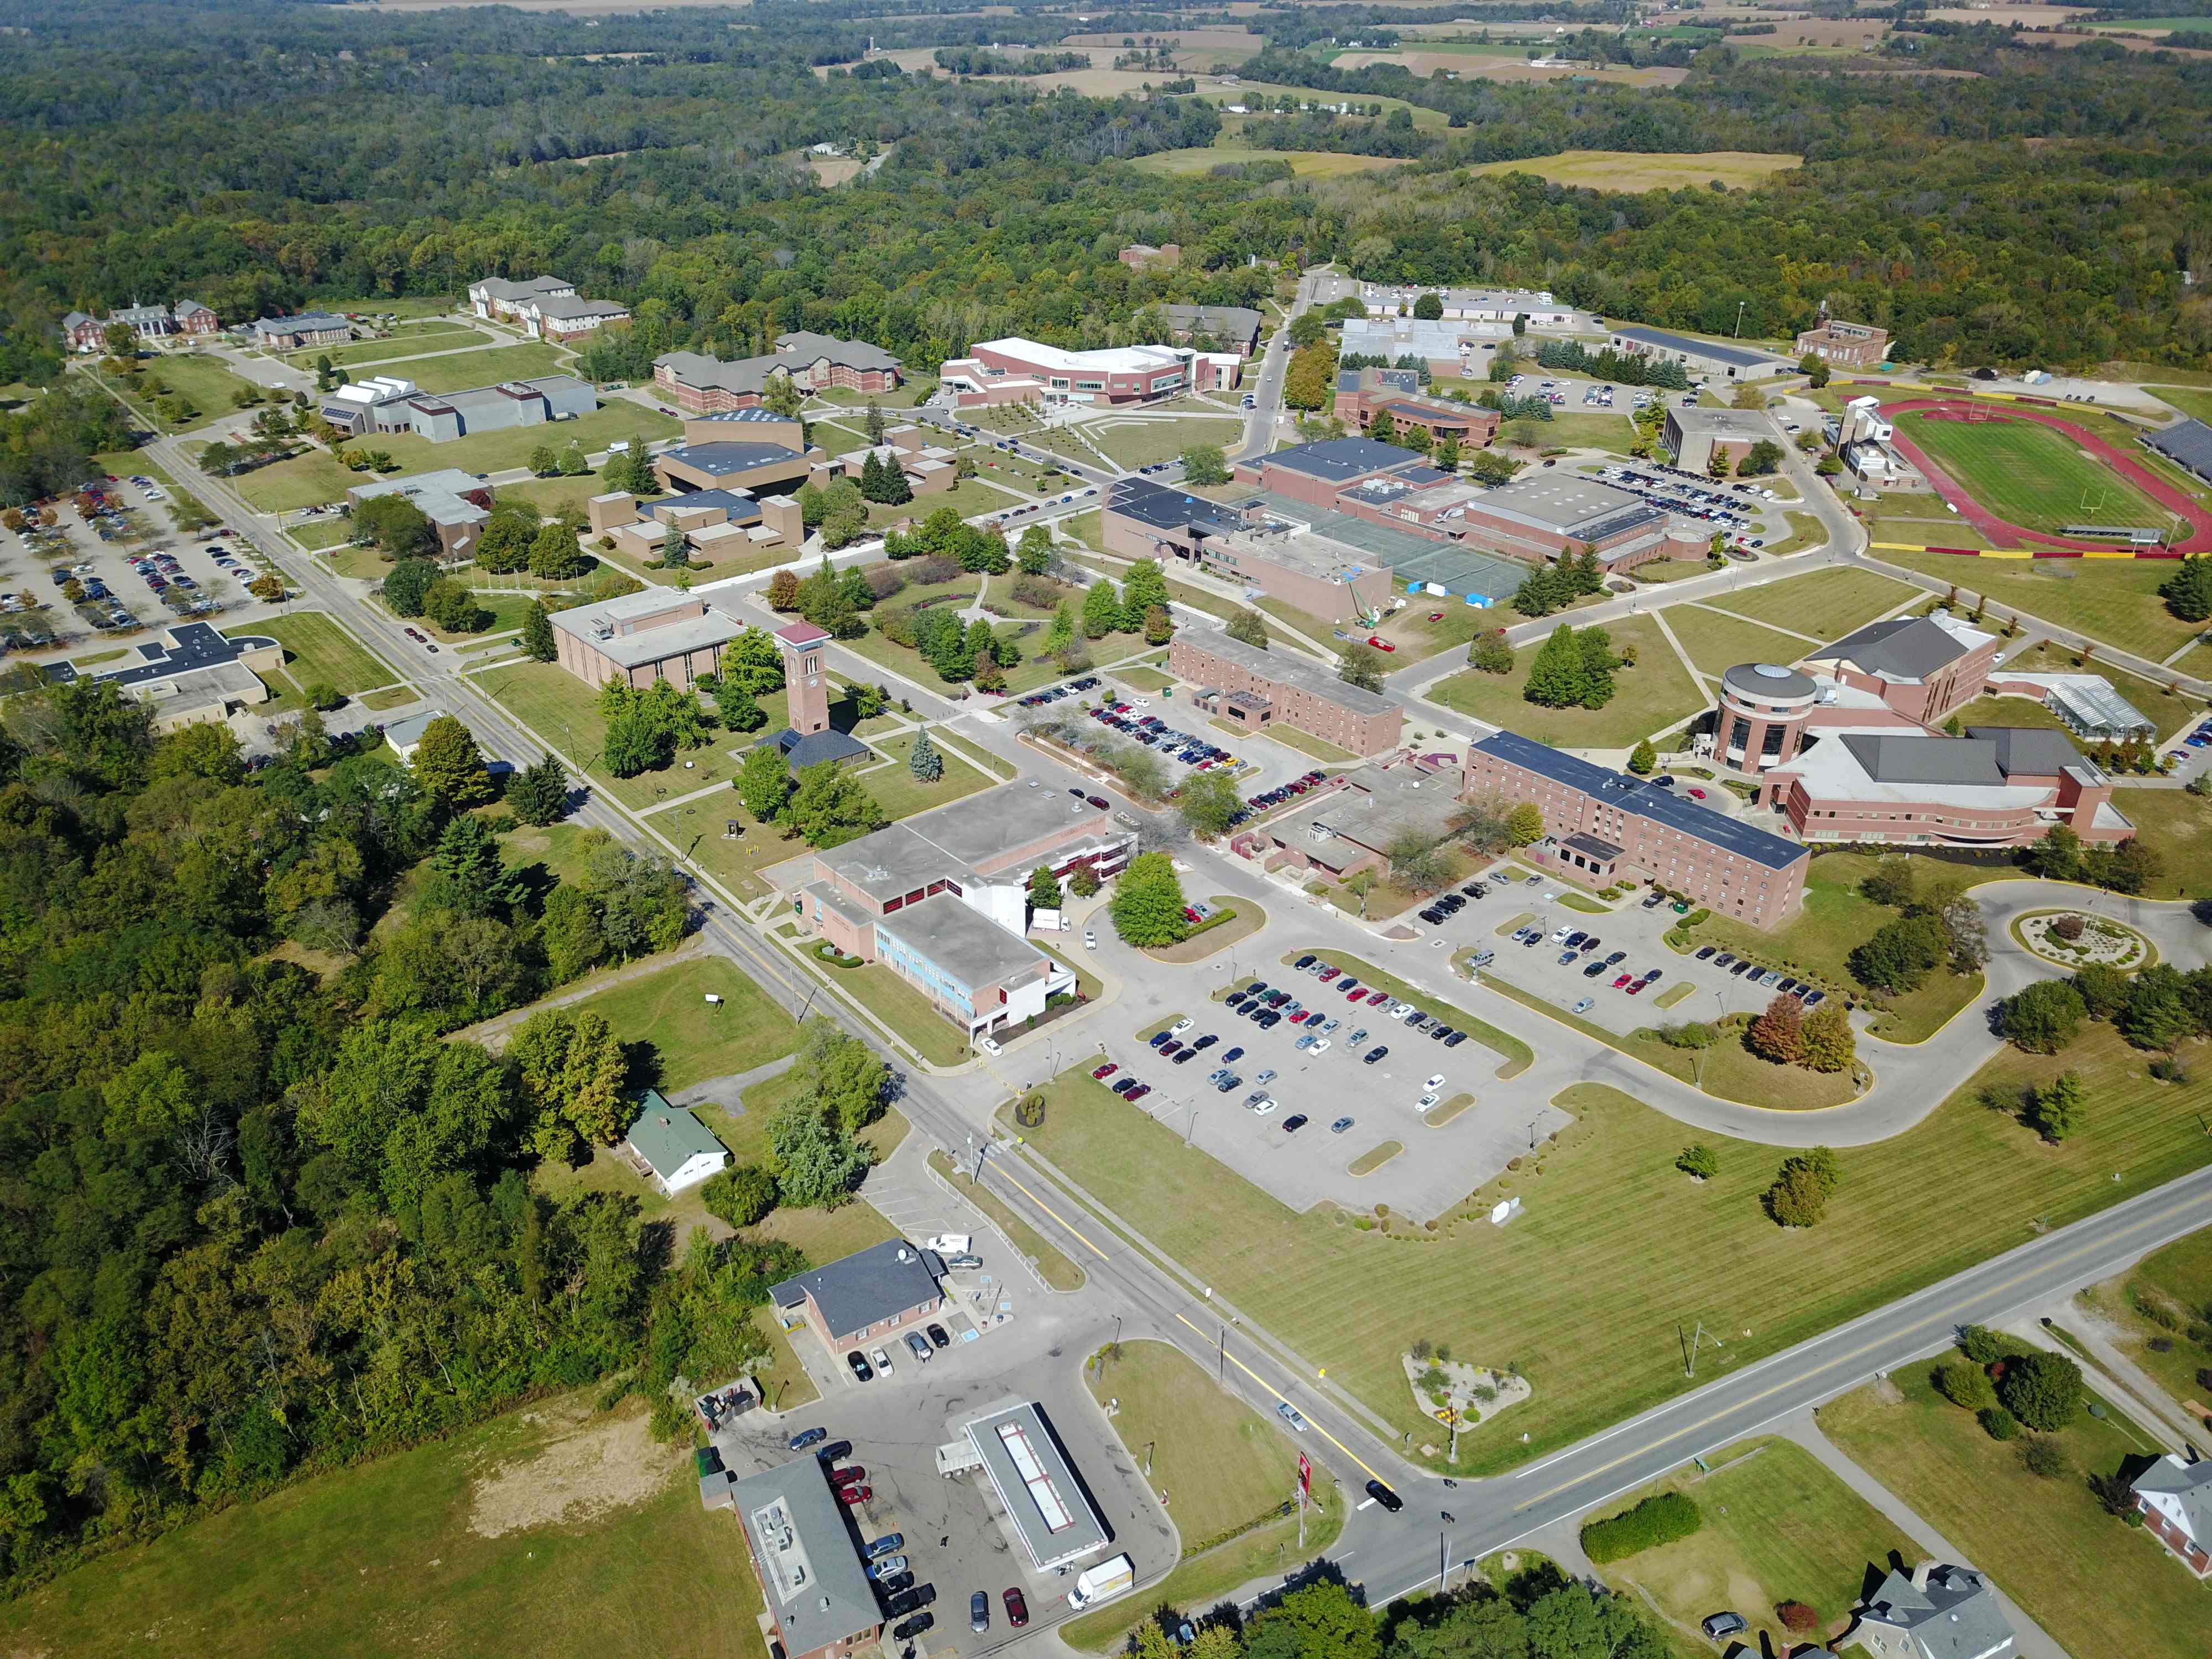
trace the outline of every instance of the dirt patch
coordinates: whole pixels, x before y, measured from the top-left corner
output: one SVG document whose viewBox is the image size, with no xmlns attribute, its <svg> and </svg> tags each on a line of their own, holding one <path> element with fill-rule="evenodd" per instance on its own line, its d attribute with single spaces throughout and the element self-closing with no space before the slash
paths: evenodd
<svg viewBox="0 0 2212 1659">
<path fill-rule="evenodd" d="M 586 1522 L 610 1510 L 644 1503 L 662 1490 L 681 1461 L 680 1452 L 653 1443 L 645 1415 L 638 1413 L 607 1420 L 548 1443 L 534 1455 L 496 1468 L 473 1483 L 469 1528 L 480 1537 L 495 1538 L 538 1526 Z"/>
</svg>

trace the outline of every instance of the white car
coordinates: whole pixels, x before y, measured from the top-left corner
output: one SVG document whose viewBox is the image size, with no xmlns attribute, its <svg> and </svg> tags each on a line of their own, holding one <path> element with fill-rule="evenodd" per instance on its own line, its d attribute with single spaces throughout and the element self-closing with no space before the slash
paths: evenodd
<svg viewBox="0 0 2212 1659">
<path fill-rule="evenodd" d="M 1150 700 L 1142 696 L 1131 699 L 1132 706 L 1138 708 L 1147 709 L 1152 706 Z"/>
<path fill-rule="evenodd" d="M 1563 926 L 1551 935 L 1552 943 L 1564 943 L 1573 931 L 1572 926 L 1570 924 Z"/>
<path fill-rule="evenodd" d="M 1413 1006 L 1407 1003 L 1400 1002 L 1393 1005 L 1389 1011 L 1389 1016 L 1393 1020 L 1402 1021 L 1415 1012 Z"/>
<path fill-rule="evenodd" d="M 870 1357 L 874 1366 L 879 1376 L 888 1377 L 893 1375 L 893 1364 L 884 1349 L 879 1346 L 872 1350 Z"/>
<path fill-rule="evenodd" d="M 1443 1074 L 1434 1074 L 1428 1079 L 1424 1086 L 1426 1090 L 1434 1091 L 1440 1090 L 1447 1080 Z"/>
<path fill-rule="evenodd" d="M 1323 1037 L 1314 1040 L 1309 1052 L 1316 1055 L 1325 1053 L 1333 1046 L 1329 1038 Z"/>
<path fill-rule="evenodd" d="M 1431 1091 L 1422 1097 L 1418 1104 L 1418 1109 L 1425 1113 L 1440 1104 L 1441 1096 Z"/>
<path fill-rule="evenodd" d="M 1251 1109 L 1256 1114 L 1262 1116 L 1273 1113 L 1279 1108 L 1279 1103 L 1272 1097 L 1267 1097 L 1253 1104 Z"/>
<path fill-rule="evenodd" d="M 1084 941 L 1087 950 L 1095 951 L 1097 947 L 1097 937 L 1095 928 L 1085 928 L 1084 937 Z"/>
<path fill-rule="evenodd" d="M 1193 1029 L 1195 1021 L 1187 1017 L 1179 1020 L 1171 1029 L 1171 1034 L 1178 1036 Z"/>
<path fill-rule="evenodd" d="M 979 1038 L 979 1046 L 986 1054 L 995 1056 L 1002 1052 L 1002 1046 L 994 1038 L 988 1036 Z"/>
</svg>

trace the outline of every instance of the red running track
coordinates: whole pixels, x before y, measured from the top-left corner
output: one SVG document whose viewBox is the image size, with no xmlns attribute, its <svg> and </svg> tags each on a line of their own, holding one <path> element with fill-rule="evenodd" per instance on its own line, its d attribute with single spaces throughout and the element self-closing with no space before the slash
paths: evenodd
<svg viewBox="0 0 2212 1659">
<path fill-rule="evenodd" d="M 1948 418 L 1963 418 L 1970 409 L 1991 420 L 2028 420 L 2059 431 L 2163 507 L 2181 516 L 2193 533 L 2156 556 L 2212 551 L 2212 514 L 2124 452 L 2073 422 L 2037 410 L 2014 407 L 2000 411 L 1957 398 L 1912 398 L 1880 406 L 1880 414 L 1888 421 L 1903 413 L 1924 412 Z M 2059 556 L 2075 551 L 2112 551 L 2112 544 L 2033 532 L 1990 512 L 1900 432 L 1893 440 L 1898 449 L 1922 471 L 1940 494 L 1987 538 L 1998 546 L 2034 544 Z"/>
</svg>

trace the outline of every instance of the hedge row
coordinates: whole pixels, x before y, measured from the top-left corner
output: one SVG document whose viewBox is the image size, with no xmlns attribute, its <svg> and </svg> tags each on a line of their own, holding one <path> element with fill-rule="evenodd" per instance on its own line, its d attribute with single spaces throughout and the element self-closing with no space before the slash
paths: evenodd
<svg viewBox="0 0 2212 1659">
<path fill-rule="evenodd" d="M 1694 1502 L 1686 1493 L 1668 1492 L 1650 1497 L 1620 1515 L 1584 1524 L 1579 1538 L 1584 1553 L 1593 1564 L 1602 1565 L 1693 1534 L 1702 1528 L 1702 1514 Z"/>
</svg>

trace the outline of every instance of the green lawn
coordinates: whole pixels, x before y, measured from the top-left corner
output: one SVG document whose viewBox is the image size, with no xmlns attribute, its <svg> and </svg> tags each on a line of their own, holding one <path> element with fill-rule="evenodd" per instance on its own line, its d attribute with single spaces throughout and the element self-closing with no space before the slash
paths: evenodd
<svg viewBox="0 0 2212 1659">
<path fill-rule="evenodd" d="M 2093 657 L 2077 668 L 2075 652 L 2046 641 L 2007 658 L 2002 667 L 2026 672 L 2056 673 L 2091 673 L 2103 676 L 2125 698 L 2154 723 L 2163 739 L 2172 736 L 2204 712 L 2194 702 L 2169 691 L 2164 683 L 2154 683 Z"/>
<path fill-rule="evenodd" d="M 1096 1400 L 1118 1402 L 1111 1425 L 1139 1470 L 1149 1468 L 1152 1489 L 1165 1497 L 1187 1554 L 1183 1564 L 1160 1586 L 1110 1605 L 1062 1629 L 1060 1634 L 1078 1647 L 1097 1649 L 1168 1604 L 1196 1617 L 1211 1607 L 1212 1600 L 1280 1559 L 1284 1534 L 1295 1559 L 1297 1519 L 1267 1527 L 1195 1557 L 1188 1553 L 1279 1508 L 1295 1494 L 1297 1439 L 1218 1386 L 1176 1348 L 1163 1342 L 1133 1340 L 1092 1356 L 1083 1374 Z M 1342 1526 L 1343 1502 L 1327 1472 L 1316 1468 L 1307 1525 L 1307 1554 L 1319 1553 Z M 1222 1579 L 1224 1567 L 1243 1576 Z"/>
<path fill-rule="evenodd" d="M 927 1061 L 943 1066 L 959 1065 L 972 1057 L 965 1032 L 938 1012 L 926 996 L 885 965 L 872 963 L 857 969 L 828 969 L 833 986 L 872 1012 Z"/>
<path fill-rule="evenodd" d="M 970 1182 L 948 1153 L 936 1149 L 928 1153 L 928 1164 L 970 1203 L 989 1218 L 1020 1253 L 1034 1263 L 1045 1282 L 1056 1291 L 1071 1291 L 1080 1288 L 1086 1279 L 1081 1267 L 1046 1239 L 990 1190 Z"/>
<path fill-rule="evenodd" d="M 2203 1659 L 2207 1594 L 2148 1534 L 2104 1514 L 2085 1484 L 2087 1473 L 2111 1474 L 2148 1448 L 2115 1422 L 2080 1416 L 2075 1425 L 2052 1437 L 2071 1467 L 2060 1479 L 2041 1479 L 2025 1469 L 2016 1445 L 1991 1441 L 1969 1413 L 1937 1396 L 1928 1380 L 1933 1365 L 1919 1363 L 1892 1374 L 1902 1401 L 1887 1404 L 1869 1386 L 1820 1409 L 1819 1425 L 1832 1441 L 2003 1586 L 2033 1619 L 2070 1654 L 2140 1656 L 2143 1659 Z"/>
<path fill-rule="evenodd" d="M 123 381 L 109 380 L 152 416 L 160 396 L 145 383 L 156 379 L 166 384 L 169 392 L 183 396 L 197 412 L 184 421 L 173 423 L 154 417 L 164 431 L 187 430 L 222 416 L 237 414 L 242 406 L 235 400 L 240 392 L 252 393 L 251 403 L 258 404 L 264 394 L 262 389 L 233 373 L 226 364 L 212 356 L 159 354 L 137 360 L 142 378 L 137 388 Z"/>
<path fill-rule="evenodd" d="M 1705 599 L 1702 603 L 1753 621 L 1776 625 L 1824 640 L 1838 639 L 1911 600 L 1923 597 L 1920 590 L 1878 574 L 1859 568 L 1840 568 L 1819 570 Z"/>
<path fill-rule="evenodd" d="M 1942 497 L 1931 492 L 1883 493 L 1860 507 L 1877 557 L 1889 558 L 1889 551 L 1880 544 L 1888 543 L 1955 548 L 1985 549 L 1992 544 L 1966 518 L 1952 512 Z M 1953 570 L 1960 567 L 1956 558 L 1941 555 Z"/>
<path fill-rule="evenodd" d="M 294 367 L 311 372 L 317 368 L 319 359 L 325 356 L 334 368 L 368 364 L 381 364 L 387 360 L 489 343 L 494 337 L 481 331 L 455 323 L 405 325 L 389 338 L 359 341 L 348 345 L 302 350 L 288 354 L 284 360 Z M 406 369 L 391 370 L 403 378 L 415 378 Z M 370 370 L 351 378 L 362 380 L 380 370 Z"/>
<path fill-rule="evenodd" d="M 1665 618 L 1678 641 L 1700 670 L 1716 678 L 1730 667 L 1745 663 L 1791 663 L 1812 647 L 1807 640 L 1692 603 L 1669 606 Z"/>
<path fill-rule="evenodd" d="M 593 1416 L 589 1389 L 508 1413 L 441 1441 L 297 1481 L 265 1499 L 212 1512 L 150 1544 L 105 1555 L 0 1608 L 11 1650 L 53 1655 L 114 1653 L 123 1632 L 159 1632 L 154 1644 L 179 1653 L 221 1653 L 239 1659 L 369 1659 L 402 1651 L 449 1659 L 574 1650 L 581 1632 L 611 1652 L 665 1655 L 676 1659 L 765 1658 L 754 1620 L 762 1602 L 734 1519 L 701 1509 L 687 1455 L 646 1439 L 634 1401 L 611 1418 Z M 587 1504 L 601 1472 L 560 1443 L 588 1447 L 611 1425 L 611 1464 L 638 1501 L 486 1537 L 471 1523 L 482 1482 L 499 1478 L 506 1492 L 537 1463 Z"/>
<path fill-rule="evenodd" d="M 1271 723 L 1262 734 L 1255 735 L 1244 728 L 1210 719 L 1208 724 L 1247 744 L 1253 742 L 1273 742 L 1325 764 L 1342 765 L 1358 762 L 1358 756 L 1285 722 Z"/>
<path fill-rule="evenodd" d="M 416 361 L 410 364 L 404 374 L 425 392 L 444 392 L 475 388 L 541 375 L 570 372 L 571 357 L 545 342 L 532 342 Z"/>
<path fill-rule="evenodd" d="M 865 635 L 839 642 L 846 648 L 925 688 L 953 696 L 956 688 L 946 687 L 933 666 L 915 650 L 895 642 L 872 627 Z M 1024 660 L 1006 672 L 1006 694 L 1018 696 L 1063 678 L 1053 660 L 1040 651 L 1044 634 L 1041 627 L 1021 639 Z M 939 589 L 916 587 L 902 592 L 890 604 L 897 607 L 911 605 L 915 595 L 925 596 Z M 1108 640 L 1093 642 L 1093 656 L 1104 655 L 1116 640 L 1138 638 L 1133 635 L 1111 635 Z M 1008 629 L 1018 624 L 993 617 L 994 629 Z M 972 604 L 974 577 L 968 577 L 958 585 L 968 589 Z"/>
<path fill-rule="evenodd" d="M 1791 533 L 1780 540 L 1771 544 L 1765 551 L 1776 556 L 1784 556 L 1806 550 L 1826 542 L 1828 533 L 1821 521 L 1812 513 L 1791 510 L 1784 514 Z"/>
<path fill-rule="evenodd" d="M 1692 679 L 1650 617 L 1641 617 L 1605 624 L 1616 652 L 1632 645 L 1638 653 L 1638 666 L 1617 672 L 1617 695 L 1603 709 L 1550 709 L 1526 701 L 1522 694 L 1539 645 L 1531 644 L 1516 651 L 1514 672 L 1499 677 L 1472 669 L 1439 683 L 1427 694 L 1431 702 L 1547 744 L 1567 748 L 1628 748 L 1641 738 L 1667 729 L 1707 706 L 1710 699 Z"/>
<path fill-rule="evenodd" d="M 2158 1085 L 2107 1028 L 2097 1027 L 2061 1057 L 2002 1054 L 1919 1126 L 1882 1144 L 1839 1151 L 1841 1186 L 1817 1232 L 1791 1232 L 1767 1220 L 1759 1201 L 1781 1159 L 1773 1149 L 1692 1132 L 1609 1087 L 1578 1084 L 1558 1098 L 1578 1120 L 1534 1162 L 1484 1187 L 1418 1249 L 1357 1229 L 1328 1205 L 1295 1213 L 1075 1069 L 1055 1083 L 1044 1122 L 1029 1141 L 1116 1213 L 1401 1430 L 1429 1431 L 1405 1390 L 1396 1357 L 1423 1335 L 1474 1363 L 1516 1363 L 1534 1385 L 1534 1399 L 1506 1415 L 1500 1435 L 1462 1437 L 1459 1474 L 1495 1473 L 1590 1434 L 1687 1388 L 1674 1339 L 1678 1318 L 1754 1334 L 1732 1340 L 1713 1366 L 1737 1370 L 2021 1242 L 2031 1219 L 2057 1227 L 2212 1160 L 2197 1115 L 2212 1103 L 2212 1073 L 2179 1085 Z M 1977 1097 L 1984 1083 L 2038 1083 L 2069 1066 L 2082 1073 L 2094 1105 L 2082 1133 L 2056 1148 Z M 1716 1151 L 1721 1173 L 1702 1184 L 1671 1174 L 1674 1158 L 1692 1138 Z M 1493 1229 L 1482 1218 L 1492 1202 L 1518 1194 L 1529 1202 L 1512 1228 Z M 1973 1204 L 1958 1202 L 1963 1170 L 1972 1172 Z"/>
<path fill-rule="evenodd" d="M 1596 448 L 1625 457 L 1630 453 L 1636 434 L 1632 422 L 1626 413 L 1556 411 L 1549 422 L 1538 422 L 1541 447 Z"/>
<path fill-rule="evenodd" d="M 1133 469 L 1180 457 L 1188 448 L 1200 444 L 1233 449 L 1241 437 L 1243 428 L 1241 416 L 1192 416 L 1172 419 L 1127 419 L 1111 425 L 1112 416 L 1083 423 L 1080 429 L 1091 441 L 1125 469 Z"/>
<path fill-rule="evenodd" d="M 698 749 L 678 750 L 671 767 L 619 780 L 605 769 L 600 756 L 606 726 L 596 706 L 598 692 L 554 664 L 524 662 L 488 670 L 475 683 L 511 713 L 588 772 L 595 787 L 638 811 L 732 778 L 738 762 L 733 757 L 751 742 L 750 734 L 718 732 L 711 744 Z M 726 805 L 710 802 L 714 820 L 739 815 L 733 795 Z M 678 833 L 674 823 L 657 822 L 657 827 L 675 838 Z"/>
<path fill-rule="evenodd" d="M 1003 490 L 976 478 L 957 481 L 951 489 L 915 497 L 911 502 L 899 506 L 870 505 L 868 520 L 871 528 L 880 530 L 909 518 L 920 520 L 944 506 L 953 507 L 963 519 L 999 511 L 1028 498 Z"/>
<path fill-rule="evenodd" d="M 284 647 L 283 678 L 292 682 L 289 687 L 281 681 L 270 688 L 287 702 L 296 703 L 306 687 L 319 681 L 326 682 L 348 696 L 398 683 L 401 676 L 326 616 L 314 611 L 300 611 L 225 630 L 227 635 L 262 635 L 276 637 Z"/>
<path fill-rule="evenodd" d="M 2160 898 L 2203 897 L 2212 894 L 2212 804 L 2182 790 L 2119 787 L 2112 798 L 2114 806 L 2136 827 L 2140 837 L 2160 853 L 2164 864 L 2160 873 L 2146 889 L 2146 896 Z"/>
<path fill-rule="evenodd" d="M 1824 1632 L 1839 1630 L 1859 1599 L 1869 1569 L 1886 1571 L 1893 1551 L 1910 1563 L 1918 1559 L 1914 1546 L 1808 1451 L 1787 1439 L 1762 1439 L 1730 1447 L 1706 1457 L 1715 1472 L 1702 1477 L 1688 1466 L 1658 1483 L 1608 1502 L 1599 1512 L 1613 1516 L 1656 1492 L 1686 1492 L 1701 1508 L 1705 1526 L 1692 1537 L 1644 1551 L 1600 1570 L 1613 1587 L 1647 1595 L 1672 1623 L 1692 1626 L 1723 1606 L 1741 1612 L 1753 1626 L 1741 1638 L 1758 1651 L 1787 1652 L 1796 1640 L 1772 1613 L 1777 1603 L 1800 1601 L 1820 1614 Z"/>
<path fill-rule="evenodd" d="M 2212 422 L 2212 391 L 2167 386 L 2154 386 L 2148 389 L 2157 397 L 2189 416 L 2201 421 Z"/>
<path fill-rule="evenodd" d="M 1875 1034 L 1894 1042 L 1917 1042 L 1930 1035 L 1980 993 L 1981 977 L 1936 973 L 1917 991 L 1884 1000 L 1872 996 L 1852 975 L 1847 964 L 1848 955 L 1897 914 L 1860 896 L 1857 885 L 1880 860 L 1874 854 L 1840 851 L 1816 854 L 1808 863 L 1803 907 L 1791 921 L 1767 930 L 1716 915 L 1687 933 L 1687 950 L 1713 944 L 1770 968 L 1814 979 L 1833 993 L 1850 991 L 1881 1008 L 1871 1028 Z M 1915 860 L 1923 886 L 1954 881 L 1971 884 L 2010 873 L 2005 866 L 1966 866 L 1923 859 Z"/>
<path fill-rule="evenodd" d="M 872 763 L 857 774 L 886 817 L 894 820 L 950 802 L 992 786 L 996 781 L 947 746 L 932 738 L 943 760 L 942 775 L 933 783 L 915 779 L 908 763 L 915 739 L 911 732 L 902 732 L 897 735 L 873 739 L 875 748 L 890 757 L 888 763 Z"/>
<path fill-rule="evenodd" d="M 319 522 L 300 522 L 288 528 L 286 534 L 300 547 L 313 551 L 337 548 L 349 540 L 351 532 L 350 523 L 343 520 L 334 518 Z"/>
<path fill-rule="evenodd" d="M 534 596 L 507 592 L 479 593 L 478 601 L 491 618 L 487 627 L 472 633 L 459 633 L 446 629 L 424 617 L 417 618 L 413 624 L 442 642 L 473 641 L 489 635 L 515 631 L 521 628 L 524 614 L 538 604 Z"/>
<path fill-rule="evenodd" d="M 1873 558 L 1935 576 L 1967 593 L 1979 593 L 2008 607 L 2157 662 L 2195 640 L 2204 626 L 2173 617 L 2156 590 L 2173 574 L 2170 561 L 2050 559 L 2045 560 L 1970 559 L 1942 554 L 1899 552 L 1876 548 Z M 1954 536 L 1899 536 L 1896 539 L 1964 544 Z"/>
<path fill-rule="evenodd" d="M 644 1079 L 665 1091 L 684 1089 L 711 1078 L 743 1072 L 793 1051 L 797 1029 L 788 1012 L 726 958 L 708 957 L 686 962 L 621 983 L 572 1006 L 602 1014 L 625 1043 L 650 1042 L 656 1059 L 653 1076 Z M 724 1000 L 719 1006 L 705 1002 L 707 994 L 717 994 Z"/>
<path fill-rule="evenodd" d="M 343 501 L 349 488 L 374 480 L 375 474 L 348 471 L 327 451 L 311 448 L 290 459 L 239 473 L 227 481 L 234 492 L 253 507 L 262 512 L 282 513 Z"/>
<path fill-rule="evenodd" d="M 2120 1328 L 2120 1346 L 2179 1403 L 2195 1402 L 2200 1417 L 2212 1403 L 2212 1391 L 2198 1381 L 2198 1371 L 2212 1364 L 2212 1343 L 2192 1340 L 2185 1333 L 2187 1325 L 2203 1323 L 2206 1309 L 2212 1306 L 2212 1229 L 2190 1235 L 2146 1256 L 2132 1272 L 2088 1293 L 2107 1318 Z M 2163 1309 L 2168 1317 L 2184 1323 L 2185 1331 L 2173 1331 L 2136 1311 L 2142 1305 Z"/>
<path fill-rule="evenodd" d="M 583 474 L 534 478 L 520 483 L 499 484 L 495 497 L 501 501 L 517 501 L 527 503 L 543 517 L 552 517 L 566 507 L 584 513 L 591 498 L 608 491 L 602 474 L 595 470 Z M 565 441 L 556 447 L 556 452 L 566 447 Z"/>
</svg>

